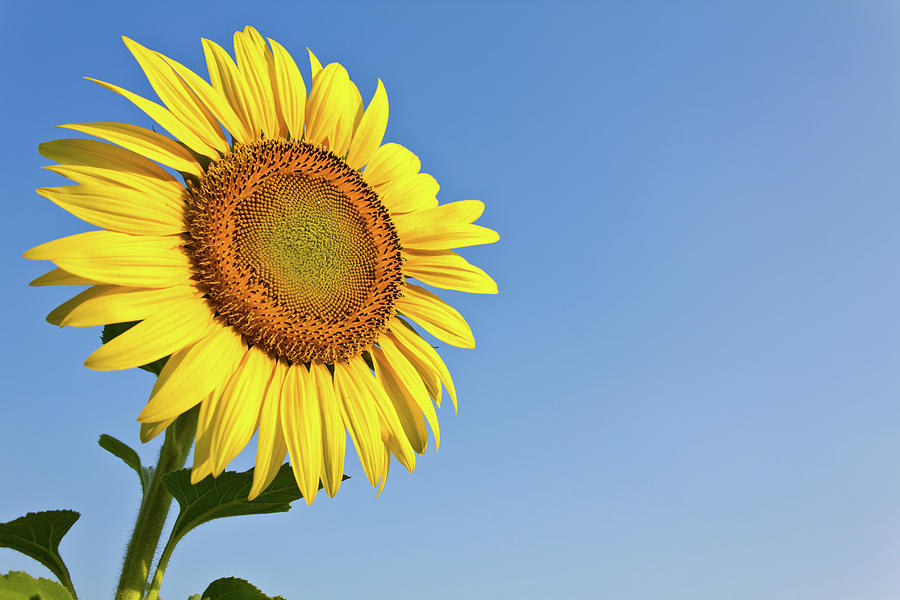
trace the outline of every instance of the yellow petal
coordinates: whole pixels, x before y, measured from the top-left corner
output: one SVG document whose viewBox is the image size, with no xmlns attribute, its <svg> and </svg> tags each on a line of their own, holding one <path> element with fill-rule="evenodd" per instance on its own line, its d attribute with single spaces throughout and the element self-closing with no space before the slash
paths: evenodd
<svg viewBox="0 0 900 600">
<path fill-rule="evenodd" d="M 310 373 L 319 403 L 319 407 L 322 417 L 322 437 L 323 457 L 322 480 L 325 491 L 332 497 L 337 493 L 343 479 L 343 470 L 346 447 L 346 431 L 343 424 L 337 400 L 335 396 L 333 378 L 325 365 L 314 361 L 310 366 Z"/>
<path fill-rule="evenodd" d="M 246 80 L 226 51 L 220 46 L 209 40 L 202 39 L 203 46 L 212 86 L 224 95 L 235 112 L 241 119 L 246 129 L 251 135 L 251 139 L 256 138 L 262 130 L 262 124 L 257 116 L 253 111 L 253 104 Z"/>
<path fill-rule="evenodd" d="M 306 141 L 322 146 L 343 157 L 345 150 L 344 142 L 348 143 L 352 131 L 353 117 L 351 113 L 349 89 L 349 77 L 345 68 L 337 63 L 331 63 L 315 78 L 306 107 Z"/>
<path fill-rule="evenodd" d="M 257 452 L 252 484 L 249 496 L 250 501 L 256 498 L 271 482 L 277 474 L 283 463 L 287 450 L 280 419 L 282 392 L 288 368 L 283 361 L 275 361 L 273 373 L 264 395 L 259 418 L 259 433 L 257 443 Z"/>
<path fill-rule="evenodd" d="M 379 147 L 368 162 L 363 172 L 364 180 L 378 192 L 383 185 L 395 180 L 412 176 L 418 173 L 421 166 L 420 160 L 416 155 L 400 144 L 388 143 Z"/>
<path fill-rule="evenodd" d="M 419 173 L 405 177 L 401 177 L 379 186 L 378 191 L 379 197 L 394 216 L 402 217 L 394 213 L 404 213 L 415 211 L 428 212 L 428 210 L 438 206 L 436 195 L 439 190 L 439 185 L 432 175 L 425 173 Z"/>
<path fill-rule="evenodd" d="M 379 78 L 375 93 L 354 132 L 347 157 L 347 162 L 352 168 L 357 169 L 362 168 L 372 158 L 382 142 L 386 129 L 388 118 L 388 99 L 382 82 Z"/>
<path fill-rule="evenodd" d="M 30 286 L 68 285 L 91 285 L 95 283 L 94 281 L 74 275 L 58 268 L 56 268 L 40 276 L 29 283 Z"/>
<path fill-rule="evenodd" d="M 279 116 L 284 128 L 284 132 L 294 139 L 300 139 L 303 133 L 307 91 L 301 74 L 292 57 L 283 47 L 273 40 L 269 39 L 274 55 L 274 79 L 276 94 L 276 102 Z"/>
<path fill-rule="evenodd" d="M 206 302 L 199 298 L 172 299 L 160 306 L 158 310 L 142 321 L 97 349 L 85 362 L 86 367 L 100 371 L 124 369 L 142 366 L 174 353 L 192 344 L 208 333 L 213 323 L 213 314 Z M 162 418 L 171 418 L 170 414 Z"/>
<path fill-rule="evenodd" d="M 50 141 L 39 144 L 38 148 L 41 155 L 62 165 L 89 167 L 112 170 L 162 181 L 178 183 L 170 174 L 146 157 L 121 147 L 97 140 L 69 138 Z M 184 149 L 178 146 L 181 151 L 190 156 Z M 162 136 L 164 140 L 170 140 Z"/>
<path fill-rule="evenodd" d="M 245 38 L 247 44 L 249 45 L 262 54 L 268 49 L 264 39 L 258 31 L 252 26 L 248 25 L 244 27 L 243 32 L 237 32 Z"/>
<path fill-rule="evenodd" d="M 150 289 L 119 286 L 99 285 L 88 289 L 79 302 L 61 321 L 59 325 L 80 327 L 129 322 L 144 319 L 159 310 L 160 306 L 171 300 L 199 297 L 199 292 L 191 286 L 175 286 L 167 288 Z"/>
<path fill-rule="evenodd" d="M 382 461 L 385 466 L 381 478 L 378 490 L 375 497 L 378 498 L 384 489 L 387 479 L 389 472 L 390 465 L 391 461 L 391 454 L 387 446 L 384 446 L 383 456 Z"/>
<path fill-rule="evenodd" d="M 96 226 L 119 232 L 140 235 L 167 235 L 180 233 L 186 230 L 181 207 L 169 202 L 161 195 L 145 193 L 120 186 L 111 185 L 103 186 L 84 184 L 80 185 L 45 188 L 38 188 L 36 192 L 81 219 Z"/>
<path fill-rule="evenodd" d="M 175 353 L 168 359 L 154 386 L 148 403 L 138 417 L 140 422 L 154 422 L 173 418 L 191 409 L 216 387 L 222 385 L 233 372 L 248 349 L 242 342 L 239 334 L 229 327 L 215 324 L 210 332 L 194 344 Z"/>
<path fill-rule="evenodd" d="M 431 400 L 431 394 L 428 390 L 424 380 L 415 367 L 406 357 L 394 341 L 393 337 L 383 336 L 379 341 L 380 349 L 400 387 L 405 389 L 404 395 L 407 401 L 412 400 L 427 420 L 435 437 L 436 450 L 440 443 L 440 432 L 436 412 Z M 438 390 L 441 384 L 438 382 Z"/>
<path fill-rule="evenodd" d="M 268 51 L 263 40 L 256 30 L 248 26 L 244 32 L 235 32 L 234 37 L 234 45 L 239 69 L 246 83 L 247 97 L 252 102 L 253 112 L 256 116 L 259 127 L 269 139 L 278 135 L 278 123 L 273 94 L 273 85 L 269 78 L 268 65 L 266 55 Z"/>
<path fill-rule="evenodd" d="M 416 452 L 421 454 L 425 451 L 427 444 L 427 431 L 422 411 L 418 408 L 410 392 L 395 371 L 381 348 L 374 347 L 371 352 L 375 368 L 376 378 L 383 388 L 394 407 L 403 429 L 405 435 Z M 423 384 L 419 378 L 419 385 L 429 404 L 431 403 Z"/>
<path fill-rule="evenodd" d="M 190 273 L 190 267 L 186 257 L 180 249 L 181 240 L 176 236 L 136 236 L 110 231 L 92 231 L 62 238 L 35 247 L 22 254 L 25 258 L 37 260 L 51 260 L 66 271 L 98 282 L 137 287 L 168 287 L 186 282 Z"/>
<path fill-rule="evenodd" d="M 140 438 L 141 442 L 146 443 L 150 441 L 169 427 L 176 419 L 171 419 L 165 421 L 153 423 L 140 423 Z"/>
<path fill-rule="evenodd" d="M 196 433 L 196 440 L 193 453 L 193 462 L 191 470 L 191 484 L 196 484 L 212 474 L 211 446 L 212 426 L 220 401 L 220 390 L 218 386 L 200 403 Z"/>
<path fill-rule="evenodd" d="M 349 95 L 349 112 L 352 116 L 352 125 L 347 134 L 345 153 L 349 151 L 349 145 L 353 135 L 360 123 L 365 111 L 365 106 L 358 88 L 351 79 L 348 85 Z"/>
<path fill-rule="evenodd" d="M 311 77 L 314 82 L 316 77 L 322 70 L 322 66 L 320 62 L 317 58 L 309 48 L 307 48 L 307 52 L 308 51 L 311 69 Z"/>
<path fill-rule="evenodd" d="M 294 475 L 301 492 L 308 505 L 311 505 L 318 491 L 323 460 L 321 431 L 322 427 L 320 409 L 313 378 L 304 365 L 291 365 L 285 381 L 281 407 L 281 419 Z"/>
<path fill-rule="evenodd" d="M 441 288 L 473 293 L 498 294 L 497 285 L 491 277 L 481 269 L 472 265 L 459 255 L 450 250 L 426 252 L 403 251 L 404 260 L 403 271 L 405 275 L 418 279 L 426 284 Z"/>
<path fill-rule="evenodd" d="M 156 93 L 176 119 L 206 144 L 224 154 L 229 151 L 229 146 L 215 118 L 204 104 L 197 97 L 161 55 L 124 36 L 123 40 L 138 62 Z"/>
<path fill-rule="evenodd" d="M 376 380 L 363 358 L 359 356 L 350 360 L 350 366 L 354 373 L 356 382 L 360 385 L 364 393 L 374 404 L 378 414 L 382 440 L 390 449 L 404 466 L 411 472 L 415 469 L 415 452 L 405 433 L 395 408 L 384 389 Z"/>
<path fill-rule="evenodd" d="M 274 361 L 255 346 L 247 352 L 241 363 L 224 388 L 212 428 L 211 451 L 213 474 L 217 477 L 224 469 L 243 449 L 251 439 L 259 421 L 260 411 L 265 393 L 274 368 Z"/>
<path fill-rule="evenodd" d="M 61 125 L 59 127 L 70 129 L 107 140 L 178 171 L 202 177 L 205 171 L 188 150 L 169 138 L 153 131 L 129 124 L 103 122 L 105 123 L 81 123 Z"/>
<path fill-rule="evenodd" d="M 427 331 L 442 341 L 455 346 L 466 348 L 475 348 L 475 342 L 471 329 L 460 314 L 438 297 L 423 288 L 408 283 L 403 286 L 404 295 L 397 303 L 397 310 L 403 314 L 408 316 L 417 322 Z"/>
<path fill-rule="evenodd" d="M 403 247 L 415 250 L 441 250 L 493 243 L 499 240 L 499 234 L 495 231 L 475 224 L 457 224 L 451 223 L 416 229 L 400 234 L 401 243 Z"/>
<path fill-rule="evenodd" d="M 134 104 L 175 137 L 195 152 L 214 159 L 220 158 L 218 151 L 182 123 L 169 110 L 155 102 L 151 101 L 118 86 L 92 78 L 85 78 L 123 96 Z"/>
<path fill-rule="evenodd" d="M 384 467 L 383 460 L 383 446 L 381 441 L 379 417 L 368 394 L 362 389 L 362 383 L 356 381 L 356 376 L 348 363 L 334 363 L 334 375 L 335 393 L 344 424 L 354 444 L 367 477 L 372 485 L 376 486 L 381 479 Z"/>
<path fill-rule="evenodd" d="M 390 330 L 386 335 L 396 344 L 398 348 L 410 361 L 421 375 L 426 370 L 436 374 L 448 391 L 456 408 L 457 402 L 456 391 L 449 371 L 433 347 L 414 331 L 399 319 L 395 319 L 390 324 Z M 423 380 L 427 383 L 428 379 L 423 376 Z M 436 401 L 440 407 L 438 397 Z M 434 394 L 430 392 L 433 399 Z"/>
<path fill-rule="evenodd" d="M 216 89 L 187 67 L 168 57 L 161 56 L 185 82 L 216 118 L 228 131 L 237 142 L 244 143 L 252 141 L 255 136 L 251 134 L 241 117 L 232 106 L 221 89 Z"/>
<path fill-rule="evenodd" d="M 415 361 L 407 357 L 407 358 L 414 367 L 416 372 L 422 380 L 427 390 L 429 395 L 436 405 L 440 408 L 442 397 L 442 387 L 440 378 L 429 365 L 422 361 Z"/>
<path fill-rule="evenodd" d="M 437 227 L 448 224 L 464 224 L 473 223 L 483 212 L 485 207 L 483 202 L 476 200 L 464 200 L 444 204 L 424 210 L 418 210 L 412 214 L 397 215 L 393 220 L 398 231 L 411 231 L 416 229 Z"/>
<path fill-rule="evenodd" d="M 147 194 L 162 197 L 158 200 L 167 206 L 178 207 L 179 214 L 186 198 L 186 188 L 166 172 L 166 178 L 150 176 L 140 173 L 123 171 L 118 169 L 83 165 L 65 165 L 50 165 L 43 168 L 64 176 L 78 183 L 97 187 L 102 186 L 106 187 L 125 188 L 132 191 L 139 191 Z"/>
<path fill-rule="evenodd" d="M 83 302 L 96 293 L 96 288 L 105 286 L 94 286 L 83 291 L 54 308 L 46 317 L 47 322 L 54 325 L 62 326 L 64 319 L 76 308 Z"/>
</svg>

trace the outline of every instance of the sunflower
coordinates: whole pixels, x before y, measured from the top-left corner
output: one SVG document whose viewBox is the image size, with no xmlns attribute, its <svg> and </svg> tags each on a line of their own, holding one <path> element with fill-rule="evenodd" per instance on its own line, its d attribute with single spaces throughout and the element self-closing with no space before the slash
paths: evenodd
<svg viewBox="0 0 900 600">
<path fill-rule="evenodd" d="M 127 98 L 173 136 L 124 123 L 80 123 L 61 126 L 104 140 L 62 139 L 40 144 L 41 154 L 59 164 L 45 167 L 74 181 L 77 185 L 37 189 L 39 194 L 99 229 L 47 242 L 24 253 L 26 258 L 52 261 L 56 267 L 31 285 L 90 285 L 48 315 L 48 321 L 64 327 L 139 322 L 94 351 L 84 363 L 95 371 L 140 367 L 168 356 L 139 419 L 143 442 L 154 438 L 182 414 L 199 405 L 192 481 L 220 474 L 259 430 L 251 500 L 266 488 L 288 455 L 298 486 L 309 504 L 320 486 L 332 497 L 341 485 L 348 431 L 370 484 L 383 489 L 392 455 L 411 472 L 427 445 L 426 421 L 439 445 L 437 413 L 444 387 L 456 405 L 455 387 L 441 358 L 413 326 L 413 321 L 441 342 L 473 349 L 474 335 L 460 314 L 433 293 L 409 280 L 439 288 L 478 293 L 497 293 L 495 281 L 451 249 L 498 241 L 497 232 L 474 224 L 485 208 L 477 199 L 438 204 L 436 179 L 421 171 L 418 156 L 397 143 L 383 143 L 388 114 L 388 99 L 381 80 L 367 107 L 342 64 L 322 65 L 310 51 L 311 85 L 308 90 L 294 60 L 282 46 L 249 27 L 234 35 L 236 62 L 217 44 L 203 39 L 209 82 L 176 61 L 123 37 L 162 104 L 107 82 L 91 80 Z"/>
</svg>

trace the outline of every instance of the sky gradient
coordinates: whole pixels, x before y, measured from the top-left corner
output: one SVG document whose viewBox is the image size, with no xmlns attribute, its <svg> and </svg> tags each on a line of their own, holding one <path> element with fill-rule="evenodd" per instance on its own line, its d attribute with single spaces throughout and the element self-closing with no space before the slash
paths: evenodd
<svg viewBox="0 0 900 600">
<path fill-rule="evenodd" d="M 380 76 L 391 100 L 387 139 L 411 148 L 440 183 L 442 202 L 478 197 L 488 205 L 482 223 L 501 232 L 500 243 L 461 252 L 499 281 L 498 297 L 439 292 L 468 318 L 479 345 L 474 351 L 440 346 L 459 392 L 460 409 L 440 408 L 442 446 L 420 458 L 412 476 L 395 463 L 384 493 L 376 500 L 351 447 L 340 494 L 282 514 L 221 520 L 192 531 L 177 548 L 161 592 L 167 600 L 186 598 L 220 576 L 239 575 L 271 595 L 299 598 L 455 598 L 886 599 L 900 596 L 900 284 L 897 276 L 900 175 L 900 8 L 891 2 L 601 3 L 94 3 L 0 3 L 0 66 L 5 74 L 1 193 L 7 206 L 0 255 L 5 280 L 2 417 L 0 421 L 0 522 L 34 510 L 73 508 L 83 515 L 60 546 L 82 599 L 111 597 L 140 497 L 134 474 L 95 444 L 101 432 L 135 445 L 146 463 L 155 462 L 159 440 L 140 446 L 136 421 L 154 380 L 144 371 L 93 373 L 81 364 L 98 344 L 99 328 L 54 328 L 43 317 L 71 292 L 25 285 L 49 267 L 20 258 L 24 249 L 91 228 L 34 193 L 36 187 L 64 184 L 37 152 L 39 142 L 72 135 L 52 127 L 70 122 L 117 121 L 149 126 L 149 119 L 124 99 L 81 78 L 89 75 L 150 96 L 148 82 L 119 38 L 124 34 L 205 74 L 201 36 L 230 48 L 232 33 L 249 23 L 290 50 L 307 76 L 306 46 L 324 62 L 342 62 L 368 102 Z M 0 548 L 0 573 L 15 569 L 50 576 L 37 562 Z M 249 469 L 254 455 L 244 452 L 233 468 Z"/>
</svg>

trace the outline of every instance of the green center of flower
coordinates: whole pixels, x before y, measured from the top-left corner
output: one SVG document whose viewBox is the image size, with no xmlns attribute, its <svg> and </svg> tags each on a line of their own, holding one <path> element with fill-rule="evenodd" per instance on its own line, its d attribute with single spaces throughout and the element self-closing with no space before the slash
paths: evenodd
<svg viewBox="0 0 900 600">
<path fill-rule="evenodd" d="M 293 362 L 333 362 L 354 357 L 373 344 L 393 314 L 403 277 L 399 242 L 387 210 L 359 174 L 334 154 L 306 143 L 283 140 L 262 140 L 235 148 L 232 153 L 212 165 L 192 192 L 186 215 L 191 243 L 186 246 L 198 280 L 215 312 L 248 340 L 274 356 Z"/>
<path fill-rule="evenodd" d="M 271 177 L 237 208 L 235 214 L 237 254 L 266 282 L 273 296 L 282 304 L 293 306 L 297 311 L 323 319 L 349 317 L 361 308 L 375 280 L 376 248 L 365 222 L 353 205 L 338 189 L 321 179 L 315 179 L 300 175 Z"/>
</svg>

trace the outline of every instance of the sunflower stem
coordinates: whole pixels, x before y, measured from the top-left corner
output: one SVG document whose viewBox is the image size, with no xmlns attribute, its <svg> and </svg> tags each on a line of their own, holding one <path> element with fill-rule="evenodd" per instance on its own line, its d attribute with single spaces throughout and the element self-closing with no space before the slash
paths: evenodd
<svg viewBox="0 0 900 600">
<path fill-rule="evenodd" d="M 143 600 L 146 589 L 151 563 L 159 543 L 160 536 L 171 506 L 172 497 L 161 481 L 165 474 L 183 467 L 192 446 L 196 430 L 198 410 L 194 409 L 182 415 L 167 429 L 157 464 L 143 499 L 126 553 L 115 600 Z"/>
<path fill-rule="evenodd" d="M 154 575 L 147 595 L 145 600 L 159 600 L 159 591 L 161 584 L 167 565 L 177 542 L 172 536 L 170 536 L 157 563 Z"/>
</svg>

